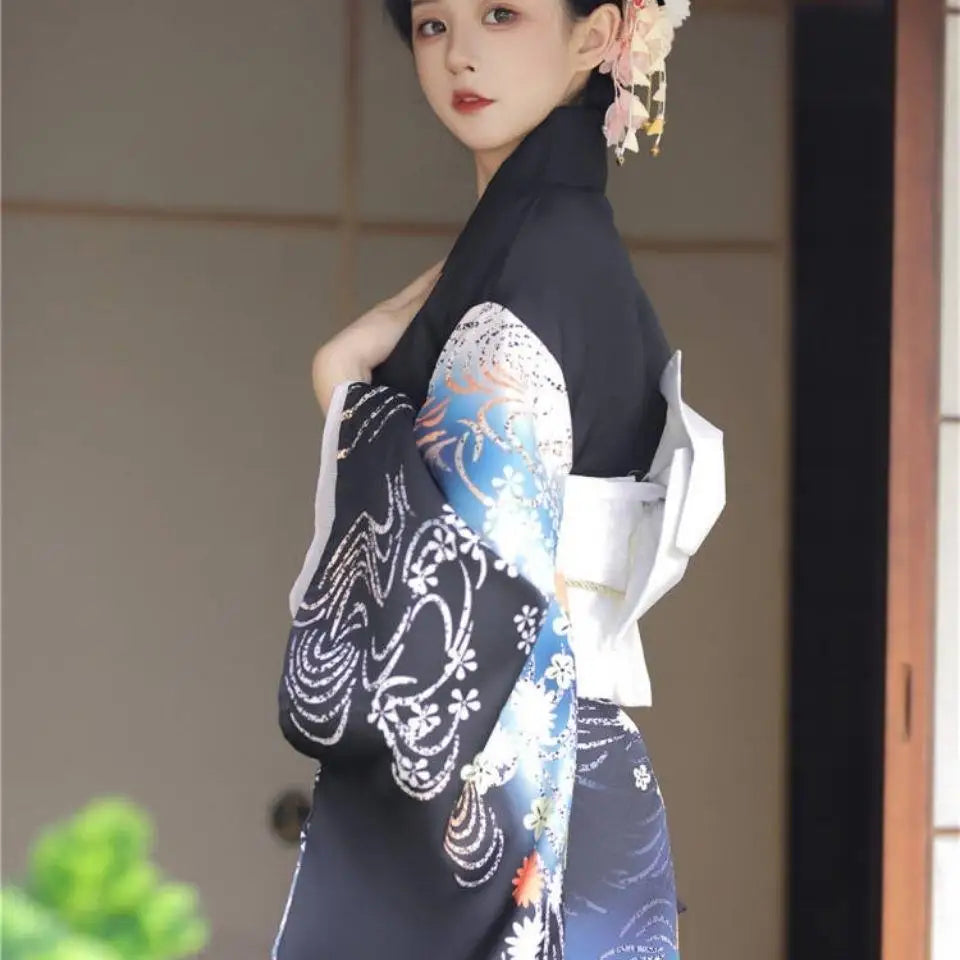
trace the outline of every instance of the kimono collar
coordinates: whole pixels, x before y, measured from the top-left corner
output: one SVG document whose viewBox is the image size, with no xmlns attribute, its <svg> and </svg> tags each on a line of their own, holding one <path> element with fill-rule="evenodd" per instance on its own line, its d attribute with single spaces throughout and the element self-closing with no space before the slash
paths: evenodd
<svg viewBox="0 0 960 960">
<path fill-rule="evenodd" d="M 593 107 L 578 105 L 564 105 L 554 108 L 538 126 L 531 130 L 495 172 L 485 192 L 531 188 L 549 184 L 604 191 L 607 179 L 606 141 L 602 130 L 603 111 Z"/>
<path fill-rule="evenodd" d="M 454 243 L 436 285 L 395 346 L 393 352 L 373 371 L 375 382 L 397 386 L 418 404 L 423 403 L 434 366 L 454 327 L 469 308 L 488 297 L 491 285 L 532 204 L 543 190 L 557 186 L 592 191 L 602 198 L 607 176 L 606 141 L 602 131 L 603 111 L 593 107 L 567 105 L 555 108 L 539 125 L 529 132 L 495 172 Z"/>
</svg>

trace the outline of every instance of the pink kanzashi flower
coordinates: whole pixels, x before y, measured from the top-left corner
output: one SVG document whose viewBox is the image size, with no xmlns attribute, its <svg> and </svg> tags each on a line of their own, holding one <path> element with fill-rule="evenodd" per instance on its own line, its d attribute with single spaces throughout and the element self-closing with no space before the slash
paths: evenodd
<svg viewBox="0 0 960 960">
<path fill-rule="evenodd" d="M 663 129 L 666 87 L 665 76 L 665 60 L 672 47 L 675 29 L 689 14 L 689 0 L 666 0 L 662 6 L 655 0 L 630 0 L 626 7 L 620 35 L 610 48 L 608 57 L 600 64 L 600 72 L 610 74 L 615 88 L 615 98 L 605 115 L 603 129 L 608 146 L 614 146 L 618 161 L 622 162 L 624 150 L 638 151 L 637 131 L 643 129 L 658 142 Z M 656 119 L 651 118 L 647 105 L 633 92 L 637 86 L 651 91 L 656 76 L 656 91 L 647 99 L 660 105 Z"/>
</svg>

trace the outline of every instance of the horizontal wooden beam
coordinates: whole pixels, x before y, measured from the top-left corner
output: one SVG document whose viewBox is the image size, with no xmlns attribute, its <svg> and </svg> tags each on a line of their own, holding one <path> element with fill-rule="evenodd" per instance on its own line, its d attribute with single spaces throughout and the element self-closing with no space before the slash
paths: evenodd
<svg viewBox="0 0 960 960">
<path fill-rule="evenodd" d="M 345 220 L 338 214 L 299 214 L 278 212 L 211 208 L 176 208 L 141 205 L 118 205 L 87 202 L 24 200 L 7 200 L 2 203 L 2 214 L 70 219 L 125 220 L 139 221 L 339 232 Z M 784 251 L 784 241 L 774 238 L 683 238 L 625 235 L 623 240 L 630 251 L 672 254 L 776 254 Z M 453 240 L 461 230 L 463 223 L 451 222 L 378 220 L 359 220 L 355 225 L 359 235 L 379 237 L 435 237 Z"/>
</svg>

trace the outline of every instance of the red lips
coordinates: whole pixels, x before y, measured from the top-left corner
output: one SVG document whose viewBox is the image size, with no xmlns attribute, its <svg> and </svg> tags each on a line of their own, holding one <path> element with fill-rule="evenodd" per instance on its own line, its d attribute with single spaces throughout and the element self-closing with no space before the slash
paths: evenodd
<svg viewBox="0 0 960 960">
<path fill-rule="evenodd" d="M 462 113 L 472 113 L 480 110 L 494 102 L 491 100 L 483 97 L 473 91 L 465 89 L 454 91 L 452 101 L 452 105 L 455 110 Z"/>
</svg>

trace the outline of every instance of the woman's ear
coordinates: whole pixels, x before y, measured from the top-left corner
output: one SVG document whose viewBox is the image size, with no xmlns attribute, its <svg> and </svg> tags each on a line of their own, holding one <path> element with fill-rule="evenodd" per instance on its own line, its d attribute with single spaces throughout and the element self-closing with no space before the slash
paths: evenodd
<svg viewBox="0 0 960 960">
<path fill-rule="evenodd" d="M 574 47 L 578 69 L 591 70 L 600 64 L 619 35 L 622 23 L 622 13 L 618 3 L 601 3 L 589 15 L 575 22 L 574 33 Z"/>
</svg>

